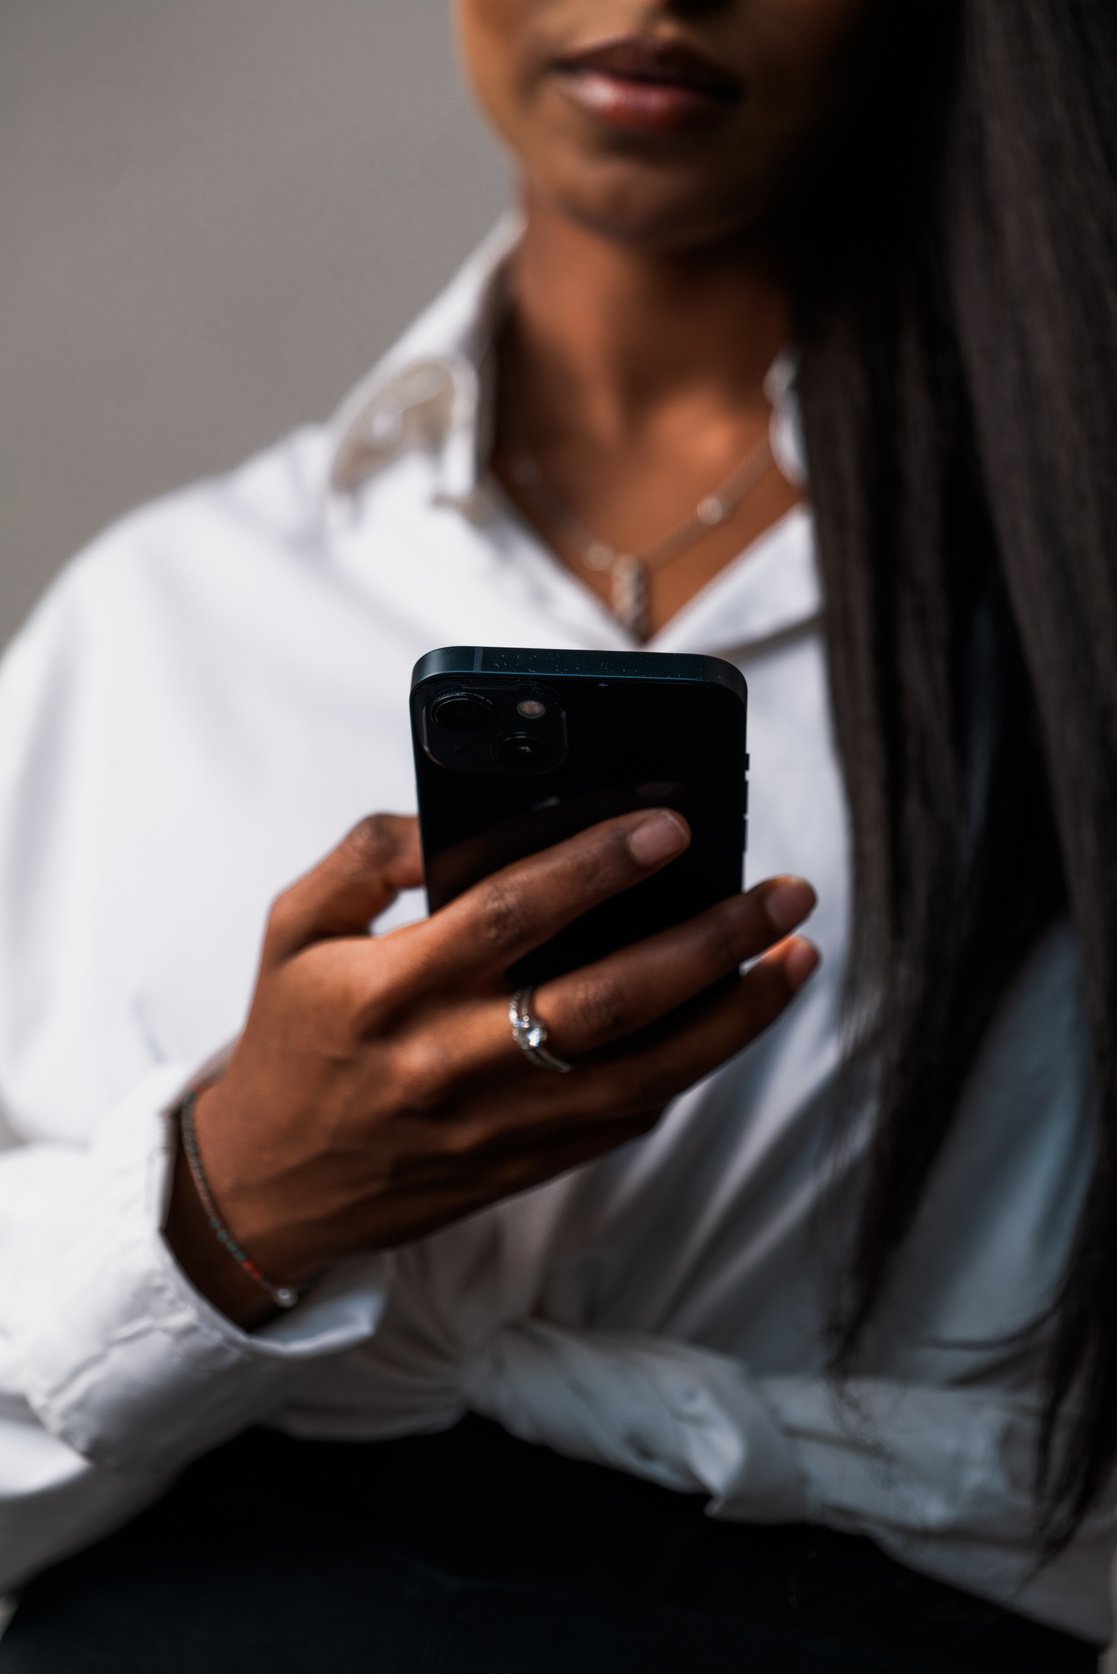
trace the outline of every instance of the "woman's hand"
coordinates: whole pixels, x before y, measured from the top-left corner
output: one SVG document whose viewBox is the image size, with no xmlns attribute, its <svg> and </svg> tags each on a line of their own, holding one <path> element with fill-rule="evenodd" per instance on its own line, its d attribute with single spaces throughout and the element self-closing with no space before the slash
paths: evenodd
<svg viewBox="0 0 1117 1674">
<path fill-rule="evenodd" d="M 576 1066 L 569 1076 L 538 1069 L 518 1050 L 509 1025 L 505 970 L 595 904 L 636 884 L 683 852 L 690 834 L 678 815 L 641 813 L 612 820 L 490 877 L 425 921 L 375 938 L 367 929 L 402 890 L 422 882 L 417 822 L 385 815 L 363 820 L 325 860 L 279 896 L 271 908 L 250 1015 L 223 1077 L 200 1095 L 195 1128 L 212 1191 L 232 1232 L 272 1280 L 300 1286 L 347 1257 L 406 1244 L 500 1199 L 521 1192 L 651 1130 L 668 1101 L 745 1047 L 778 1017 L 818 962 L 814 947 L 799 939 L 781 940 L 815 904 L 811 886 L 793 878 L 768 881 L 696 919 L 538 988 L 534 1008 L 549 1026 L 551 1048 Z M 218 1306 L 247 1326 L 269 1317 L 271 1302 L 238 1269 L 207 1226 L 186 1167 L 178 1167 L 167 1236 L 185 1270 Z M 746 973 L 688 1005 L 780 941 Z"/>
</svg>

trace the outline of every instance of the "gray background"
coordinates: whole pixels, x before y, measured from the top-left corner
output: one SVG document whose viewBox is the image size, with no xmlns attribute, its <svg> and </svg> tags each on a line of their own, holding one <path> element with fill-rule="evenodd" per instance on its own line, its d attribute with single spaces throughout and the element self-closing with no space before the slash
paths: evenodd
<svg viewBox="0 0 1117 1674">
<path fill-rule="evenodd" d="M 489 226 L 507 196 L 507 167 L 458 84 L 448 0 L 0 0 L 0 644 L 6 640 L 56 569 L 106 522 L 143 499 L 237 460 L 297 423 L 327 413 Z"/>
</svg>

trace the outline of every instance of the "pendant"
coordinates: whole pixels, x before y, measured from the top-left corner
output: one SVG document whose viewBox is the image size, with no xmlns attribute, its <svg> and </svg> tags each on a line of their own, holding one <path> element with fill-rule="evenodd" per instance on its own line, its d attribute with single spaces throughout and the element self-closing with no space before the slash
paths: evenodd
<svg viewBox="0 0 1117 1674">
<path fill-rule="evenodd" d="M 706 497 L 698 505 L 696 515 L 699 521 L 708 527 L 716 527 L 726 522 L 734 510 L 733 503 L 726 494 L 715 494 Z"/>
<path fill-rule="evenodd" d="M 612 568 L 612 596 L 611 609 L 614 616 L 635 638 L 642 641 L 647 639 L 650 596 L 648 568 L 637 558 L 623 555 L 617 557 Z"/>
</svg>

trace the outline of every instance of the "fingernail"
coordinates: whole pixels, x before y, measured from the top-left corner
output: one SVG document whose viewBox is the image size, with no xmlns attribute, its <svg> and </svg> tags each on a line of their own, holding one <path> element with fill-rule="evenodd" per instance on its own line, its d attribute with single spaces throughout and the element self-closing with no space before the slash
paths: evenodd
<svg viewBox="0 0 1117 1674">
<path fill-rule="evenodd" d="M 679 817 L 667 811 L 660 811 L 641 823 L 629 836 L 628 842 L 631 853 L 638 863 L 649 866 L 663 862 L 683 852 L 689 844 L 690 836 L 688 828 Z"/>
<path fill-rule="evenodd" d="M 798 991 L 809 979 L 821 963 L 821 957 L 817 948 L 808 940 L 796 938 L 788 947 L 783 959 L 784 967 L 793 991 Z"/>
<path fill-rule="evenodd" d="M 778 933 L 785 934 L 801 923 L 810 913 L 818 901 L 813 887 L 801 879 L 784 879 L 773 886 L 764 896 L 764 907 L 771 923 Z"/>
</svg>

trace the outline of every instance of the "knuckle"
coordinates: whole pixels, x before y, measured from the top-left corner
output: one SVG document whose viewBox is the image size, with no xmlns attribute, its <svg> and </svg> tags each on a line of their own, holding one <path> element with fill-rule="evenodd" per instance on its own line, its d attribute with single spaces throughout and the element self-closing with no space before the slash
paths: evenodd
<svg viewBox="0 0 1117 1674">
<path fill-rule="evenodd" d="M 454 1082 L 454 1071 L 444 1048 L 432 1040 L 420 1039 L 411 1041 L 397 1053 L 394 1068 L 394 1079 L 397 1107 L 410 1114 L 429 1115 L 445 1108 L 449 1102 Z"/>
<path fill-rule="evenodd" d="M 485 1134 L 474 1123 L 449 1121 L 439 1127 L 437 1137 L 438 1151 L 441 1156 L 464 1170 L 476 1170 L 478 1155 L 483 1151 Z"/>
<path fill-rule="evenodd" d="M 520 946 L 530 926 L 522 893 L 504 880 L 493 880 L 482 889 L 479 902 L 479 933 L 488 947 L 498 952 Z"/>
<path fill-rule="evenodd" d="M 350 1032 L 354 1038 L 367 1041 L 376 1039 L 384 1034 L 396 1020 L 397 1010 L 391 990 L 378 984 L 371 984 L 366 980 L 359 982 L 355 980 L 350 985 L 344 1010 Z"/>
<path fill-rule="evenodd" d="M 739 968 L 747 954 L 743 949 L 744 937 L 737 917 L 731 919 L 725 912 L 715 912 L 706 925 L 706 945 L 711 964 L 720 972 L 727 972 Z"/>
<path fill-rule="evenodd" d="M 640 871 L 629 846 L 629 829 L 624 826 L 596 834 L 595 849 L 582 873 L 588 891 L 594 899 L 610 896 L 629 883 L 634 875 Z"/>
<path fill-rule="evenodd" d="M 296 886 L 291 886 L 276 895 L 269 906 L 266 919 L 265 943 L 272 946 L 281 945 L 290 940 L 296 929 L 298 911 Z"/>
<path fill-rule="evenodd" d="M 429 1001 L 429 982 L 421 962 L 417 960 L 414 941 L 408 927 L 392 936 L 353 946 L 343 967 L 348 1014 L 363 1039 L 389 1035 L 401 1038 L 410 1018 Z"/>
<path fill-rule="evenodd" d="M 354 854 L 359 863 L 364 867 L 378 862 L 395 849 L 395 832 L 392 819 L 386 815 L 377 813 L 364 816 L 348 833 L 345 844 Z"/>
<path fill-rule="evenodd" d="M 628 827 L 592 827 L 564 845 L 562 865 L 557 875 L 562 890 L 581 911 L 597 905 L 630 885 L 639 870 L 628 846 Z"/>
<path fill-rule="evenodd" d="M 591 1044 L 610 1040 L 629 1032 L 631 1014 L 625 993 L 615 981 L 604 977 L 585 977 L 575 993 L 572 1006 L 574 1023 L 580 1034 L 586 1036 Z"/>
</svg>

